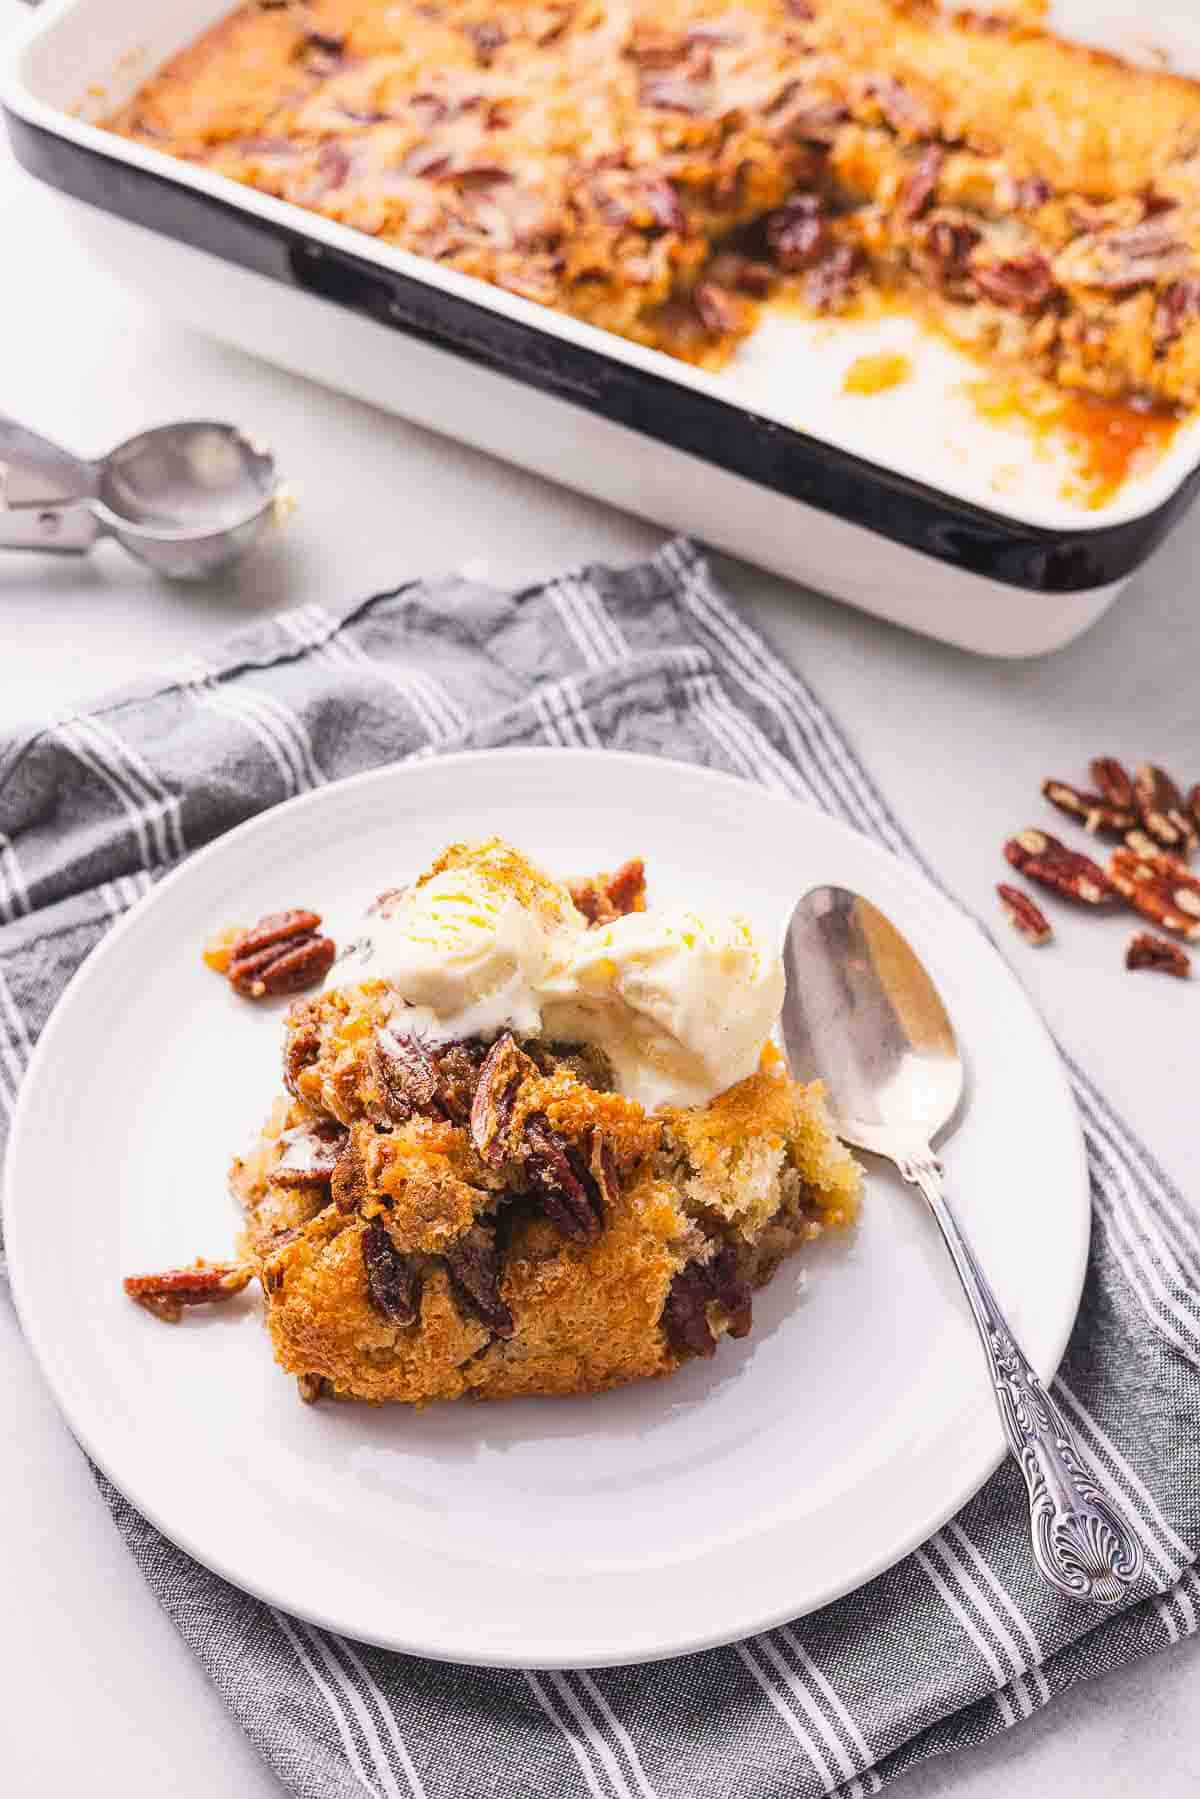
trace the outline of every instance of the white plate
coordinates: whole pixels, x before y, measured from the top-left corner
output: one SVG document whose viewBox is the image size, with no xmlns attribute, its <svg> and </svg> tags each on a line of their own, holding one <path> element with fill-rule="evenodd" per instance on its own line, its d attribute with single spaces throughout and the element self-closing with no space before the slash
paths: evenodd
<svg viewBox="0 0 1200 1799">
<path fill-rule="evenodd" d="M 1002 1454 L 1001 1434 L 965 1307 L 921 1204 L 886 1172 L 872 1172 L 860 1231 L 807 1257 L 808 1281 L 787 1265 L 757 1302 L 754 1335 L 672 1378 L 596 1398 L 405 1408 L 299 1404 L 292 1381 L 274 1367 L 252 1297 L 169 1330 L 122 1297 L 122 1274 L 228 1252 L 235 1222 L 224 1173 L 277 1090 L 280 1013 L 246 1008 L 200 966 L 199 944 L 217 926 L 285 905 L 312 904 L 343 934 L 375 891 L 406 876 L 449 840 L 500 832 L 562 874 L 645 853 L 655 895 L 746 912 L 772 932 L 807 885 L 828 881 L 859 888 L 892 916 L 933 968 L 972 1063 L 974 1099 L 946 1154 L 951 1187 L 999 1295 L 1042 1376 L 1055 1370 L 1076 1312 L 1087 1254 L 1089 1205 L 1082 1141 L 1063 1072 L 1047 1035 L 1012 976 L 975 927 L 915 874 L 846 827 L 775 792 L 660 759 L 554 750 L 469 755 L 387 769 L 314 792 L 247 823 L 190 860 L 117 926 L 72 982 L 41 1038 L 20 1097 L 7 1166 L 6 1233 L 14 1289 L 23 1325 L 73 1431 L 128 1498 L 191 1555 L 268 1601 L 357 1638 L 434 1657 L 495 1664 L 582 1665 L 655 1658 L 725 1641 L 812 1609 L 858 1585 L 924 1540 L 980 1486 Z"/>
</svg>

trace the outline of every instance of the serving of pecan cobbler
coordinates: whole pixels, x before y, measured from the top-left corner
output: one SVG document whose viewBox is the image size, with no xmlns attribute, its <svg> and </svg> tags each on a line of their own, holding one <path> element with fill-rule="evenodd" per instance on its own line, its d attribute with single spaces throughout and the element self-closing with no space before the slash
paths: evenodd
<svg viewBox="0 0 1200 1799">
<path fill-rule="evenodd" d="M 814 312 L 836 312 L 873 293 L 926 313 L 958 341 L 1083 393 L 1184 408 L 1200 403 L 1200 84 L 1072 45 L 1026 22 L 916 0 L 293 0 L 250 0 L 168 63 L 110 123 L 111 129 L 526 297 L 701 364 L 719 365 L 754 326 L 762 301 L 783 292 Z"/>
<path fill-rule="evenodd" d="M 770 1042 L 782 996 L 782 968 L 742 919 L 703 916 L 683 906 L 647 908 L 641 863 L 564 886 L 498 839 L 450 848 L 410 886 L 383 894 L 317 994 L 294 1002 L 284 1025 L 284 1086 L 256 1145 L 232 1165 L 231 1187 L 245 1214 L 242 1261 L 130 1279 L 129 1294 L 170 1317 L 185 1303 L 224 1297 L 258 1278 L 277 1362 L 298 1379 L 302 1395 L 403 1401 L 591 1392 L 671 1371 L 751 1329 L 753 1293 L 790 1254 L 829 1227 L 848 1227 L 858 1210 L 860 1170 L 834 1137 L 817 1087 L 795 1084 Z"/>
</svg>

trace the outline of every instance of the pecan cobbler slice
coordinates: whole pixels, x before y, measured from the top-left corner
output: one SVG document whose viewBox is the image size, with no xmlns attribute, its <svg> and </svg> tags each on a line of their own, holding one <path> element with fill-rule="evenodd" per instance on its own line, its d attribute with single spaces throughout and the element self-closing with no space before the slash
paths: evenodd
<svg viewBox="0 0 1200 1799">
<path fill-rule="evenodd" d="M 781 1003 L 782 973 L 742 920 L 708 920 L 684 908 L 648 909 L 641 862 L 564 887 L 499 840 L 452 847 L 410 886 L 385 895 L 318 995 L 294 1003 L 285 1025 L 284 1086 L 255 1148 L 232 1166 L 232 1188 L 245 1213 L 244 1262 L 260 1279 L 275 1356 L 309 1399 L 322 1392 L 380 1402 L 590 1392 L 672 1370 L 751 1329 L 753 1293 L 789 1254 L 830 1226 L 847 1227 L 856 1215 L 861 1175 L 830 1129 L 818 1089 L 794 1083 L 768 1039 Z"/>
</svg>

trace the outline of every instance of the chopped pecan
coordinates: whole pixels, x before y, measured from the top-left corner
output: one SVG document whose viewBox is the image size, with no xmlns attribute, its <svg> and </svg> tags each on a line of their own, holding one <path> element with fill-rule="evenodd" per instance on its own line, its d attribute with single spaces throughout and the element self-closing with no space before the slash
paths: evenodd
<svg viewBox="0 0 1200 1799">
<path fill-rule="evenodd" d="M 827 224 L 820 199 L 813 195 L 797 195 L 767 216 L 765 229 L 767 243 L 773 258 L 779 266 L 790 273 L 811 268 L 828 248 L 829 240 Z"/>
<path fill-rule="evenodd" d="M 966 290 L 970 279 L 972 253 L 981 240 L 981 231 L 962 214 L 948 209 L 939 209 L 918 226 L 914 238 L 916 260 L 932 283 L 948 292 L 955 293 Z"/>
<path fill-rule="evenodd" d="M 686 221 L 677 190 L 671 182 L 664 178 L 654 178 L 642 184 L 641 195 L 656 225 L 662 229 L 682 233 L 686 228 Z"/>
<path fill-rule="evenodd" d="M 808 303 L 819 312 L 838 311 L 851 297 L 856 279 L 863 267 L 862 253 L 855 246 L 839 243 L 809 271 L 805 285 L 805 293 Z"/>
<path fill-rule="evenodd" d="M 486 1057 L 488 1045 L 477 1039 L 450 1042 L 439 1047 L 434 1056 L 437 1072 L 439 1106 L 452 1123 L 462 1125 L 468 1124 L 482 1064 Z"/>
<path fill-rule="evenodd" d="M 1118 759 L 1111 757 L 1099 757 L 1093 759 L 1089 765 L 1091 777 L 1097 789 L 1111 805 L 1123 811 L 1135 809 L 1136 803 L 1133 781 Z"/>
<path fill-rule="evenodd" d="M 327 1378 L 314 1373 L 307 1373 L 296 1376 L 298 1395 L 304 1404 L 313 1404 L 323 1397 L 329 1396 L 333 1390 L 332 1384 Z"/>
<path fill-rule="evenodd" d="M 1059 840 L 1037 829 L 1029 829 L 1018 834 L 1005 844 L 1004 853 L 1007 860 L 1025 876 L 1069 899 L 1092 906 L 1103 904 L 1113 896 L 1113 886 L 1105 872 L 1089 858 L 1070 849 Z"/>
<path fill-rule="evenodd" d="M 345 146 L 333 140 L 329 140 L 321 144 L 317 154 L 316 163 L 321 195 L 331 192 L 344 185 L 351 171 L 351 157 Z"/>
<path fill-rule="evenodd" d="M 266 916 L 236 940 L 232 947 L 226 976 L 236 991 L 248 998 L 257 999 L 294 993 L 323 980 L 334 960 L 337 948 L 331 939 L 319 935 L 320 915 L 303 909 L 294 909 Z"/>
<path fill-rule="evenodd" d="M 1113 851 L 1110 866 L 1111 885 L 1134 909 L 1160 927 L 1193 940 L 1200 937 L 1200 880 L 1176 857 L 1161 851 L 1153 855 L 1140 855 L 1126 847 Z"/>
<path fill-rule="evenodd" d="M 177 1323 L 185 1307 L 227 1301 L 246 1287 L 255 1272 L 252 1263 L 212 1264 L 201 1261 L 190 1267 L 170 1270 L 155 1274 L 126 1277 L 122 1287 L 128 1296 L 163 1321 Z"/>
<path fill-rule="evenodd" d="M 344 1144 L 331 1177 L 331 1196 L 339 1212 L 348 1215 L 361 1209 L 368 1193 L 367 1175 L 359 1146 L 352 1134 Z"/>
<path fill-rule="evenodd" d="M 402 1123 L 417 1114 L 426 1115 L 437 1110 L 438 1076 L 433 1056 L 428 1046 L 416 1037 L 395 1032 L 389 1028 L 377 1032 L 371 1051 L 371 1071 L 382 1093 L 385 1114 L 394 1122 Z"/>
<path fill-rule="evenodd" d="M 517 1092 L 522 1082 L 537 1072 L 535 1064 L 518 1047 L 511 1033 L 505 1032 L 492 1045 L 480 1071 L 470 1112 L 470 1132 L 473 1144 L 483 1160 L 492 1166 L 499 1166 L 511 1152 L 509 1137 Z"/>
<path fill-rule="evenodd" d="M 598 1127 L 593 1129 L 589 1165 L 600 1199 L 602 1208 L 613 1208 L 619 1199 L 620 1189 L 619 1177 L 612 1145 L 606 1134 Z"/>
<path fill-rule="evenodd" d="M 934 198 L 945 158 L 945 150 L 938 143 L 926 146 L 914 163 L 902 186 L 899 201 L 899 217 L 906 222 L 913 222 L 921 216 Z"/>
<path fill-rule="evenodd" d="M 900 80 L 892 77 L 870 78 L 865 90 L 876 102 L 884 120 L 893 131 L 908 141 L 929 138 L 934 134 L 935 122 L 927 106 Z"/>
<path fill-rule="evenodd" d="M 345 37 L 316 31 L 308 31 L 305 35 L 304 43 L 305 47 L 332 57 L 339 57 L 345 52 L 346 42 Z"/>
<path fill-rule="evenodd" d="M 778 278 L 776 269 L 770 264 L 733 251 L 722 251 L 715 257 L 708 270 L 709 278 L 719 286 L 733 289 L 756 298 L 765 298 L 769 296 Z"/>
<path fill-rule="evenodd" d="M 1200 279 L 1189 277 L 1172 283 L 1158 296 L 1152 327 L 1155 353 L 1161 355 L 1183 335 L 1188 325 L 1200 317 Z"/>
<path fill-rule="evenodd" d="M 839 127 L 850 117 L 847 106 L 835 97 L 814 93 L 801 82 L 793 82 L 786 87 L 768 111 L 767 120 L 772 132 L 780 137 L 811 146 L 822 153 L 835 141 Z"/>
<path fill-rule="evenodd" d="M 270 1171 L 271 1182 L 287 1188 L 319 1183 L 326 1186 L 330 1182 L 346 1142 L 347 1132 L 333 1120 L 323 1119 L 297 1125 L 284 1132 L 280 1139 L 284 1154 Z"/>
<path fill-rule="evenodd" d="M 1050 185 L 1039 176 L 1030 176 L 1011 180 L 1007 197 L 1009 209 L 1016 212 L 1036 211 L 1050 199 L 1052 191 Z"/>
<path fill-rule="evenodd" d="M 1130 808 L 1120 808 L 1109 802 L 1102 793 L 1092 793 L 1078 789 L 1067 783 L 1048 778 L 1042 785 L 1043 796 L 1063 812 L 1081 821 L 1089 832 L 1101 832 L 1119 836 L 1132 827 L 1137 814 Z"/>
<path fill-rule="evenodd" d="M 717 1344 L 708 1316 L 708 1304 L 716 1303 L 726 1313 L 729 1335 L 742 1338 L 750 1331 L 752 1320 L 752 1298 L 749 1284 L 740 1272 L 735 1251 L 726 1245 L 708 1262 L 691 1261 L 674 1277 L 662 1314 L 662 1326 L 671 1346 L 677 1353 L 711 1358 Z"/>
<path fill-rule="evenodd" d="M 1157 937 L 1145 931 L 1134 936 L 1127 947 L 1125 965 L 1128 970 L 1148 969 L 1157 970 L 1179 978 L 1188 978 L 1192 961 L 1181 945 Z"/>
<path fill-rule="evenodd" d="M 1009 922 L 1018 933 L 1035 946 L 1042 946 L 1051 940 L 1053 934 L 1051 924 L 1031 897 L 1011 885 L 999 883 L 996 890 Z"/>
<path fill-rule="evenodd" d="M 1024 255 L 989 261 L 978 257 L 972 259 L 971 274 L 978 292 L 985 298 L 1002 307 L 1027 312 L 1039 311 L 1056 289 L 1049 261 L 1039 253 L 1032 251 Z"/>
<path fill-rule="evenodd" d="M 514 1326 L 512 1314 L 500 1295 L 500 1264 L 493 1232 L 481 1225 L 475 1225 L 446 1249 L 445 1260 L 452 1287 L 457 1299 L 497 1336 L 503 1338 L 511 1337 Z"/>
<path fill-rule="evenodd" d="M 739 332 L 745 324 L 746 314 L 744 303 L 711 282 L 700 282 L 694 291 L 693 302 L 695 310 L 706 330 L 714 336 L 720 337 Z"/>
<path fill-rule="evenodd" d="M 595 1179 L 566 1141 L 550 1127 L 543 1114 L 531 1114 L 524 1122 L 524 1160 L 526 1172 L 533 1183 L 545 1213 L 562 1233 L 575 1241 L 590 1242 L 599 1236 L 603 1221 L 603 1204 Z"/>
<path fill-rule="evenodd" d="M 396 1249 L 381 1218 L 376 1215 L 365 1227 L 362 1238 L 362 1249 L 369 1303 L 382 1315 L 401 1325 L 416 1323 L 420 1311 L 421 1277 L 414 1261 Z"/>
<path fill-rule="evenodd" d="M 1197 838 L 1193 819 L 1179 790 L 1172 778 L 1161 768 L 1147 763 L 1138 766 L 1134 778 L 1135 798 L 1141 822 L 1152 838 L 1162 847 L 1188 854 L 1196 845 Z"/>
<path fill-rule="evenodd" d="M 711 97 L 711 90 L 707 82 L 695 82 L 683 71 L 676 73 L 658 74 L 643 78 L 639 90 L 640 104 L 649 108 L 677 111 L 698 116 L 707 110 Z"/>
<path fill-rule="evenodd" d="M 1194 259 L 1190 249 L 1167 224 L 1152 219 L 1125 230 L 1087 233 L 1070 244 L 1056 259 L 1055 274 L 1059 282 L 1121 292 L 1150 283 L 1168 283 L 1190 272 Z"/>
<path fill-rule="evenodd" d="M 495 57 L 508 41 L 508 34 L 500 24 L 494 21 L 485 21 L 467 24 L 463 28 L 465 34 L 472 42 L 478 63 L 485 68 L 490 66 Z"/>
<path fill-rule="evenodd" d="M 614 871 L 569 880 L 567 884 L 573 903 L 591 925 L 603 924 L 631 912 L 644 910 L 646 889 L 644 863 L 640 857 L 626 862 Z"/>
</svg>

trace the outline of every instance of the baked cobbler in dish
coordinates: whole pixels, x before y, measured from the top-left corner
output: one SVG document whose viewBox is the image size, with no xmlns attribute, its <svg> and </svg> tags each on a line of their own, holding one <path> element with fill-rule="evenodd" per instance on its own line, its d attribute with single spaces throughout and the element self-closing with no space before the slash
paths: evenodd
<svg viewBox="0 0 1200 1799">
<path fill-rule="evenodd" d="M 219 1298 L 257 1276 L 276 1358 L 310 1399 L 322 1393 L 381 1402 L 589 1392 L 672 1371 L 751 1329 L 753 1295 L 785 1258 L 830 1227 L 848 1228 L 859 1208 L 860 1170 L 833 1134 L 818 1087 L 794 1083 L 771 1040 L 783 994 L 782 965 L 742 919 L 701 915 L 686 906 L 647 907 L 641 863 L 566 886 L 498 839 L 450 848 L 410 886 L 384 894 L 317 994 L 294 1002 L 284 1025 L 284 1087 L 255 1147 L 232 1165 L 232 1188 L 245 1213 L 243 1261 L 127 1282 L 131 1295 L 170 1315 L 190 1299 Z"/>
<path fill-rule="evenodd" d="M 694 362 L 718 365 L 753 327 L 761 301 L 784 290 L 814 312 L 837 312 L 874 293 L 928 313 L 959 342 L 1088 395 L 1190 408 L 1200 397 L 1200 84 L 1073 45 L 1021 20 L 914 0 L 250 0 L 174 58 L 109 123 L 113 130 L 433 260 Z"/>
</svg>

